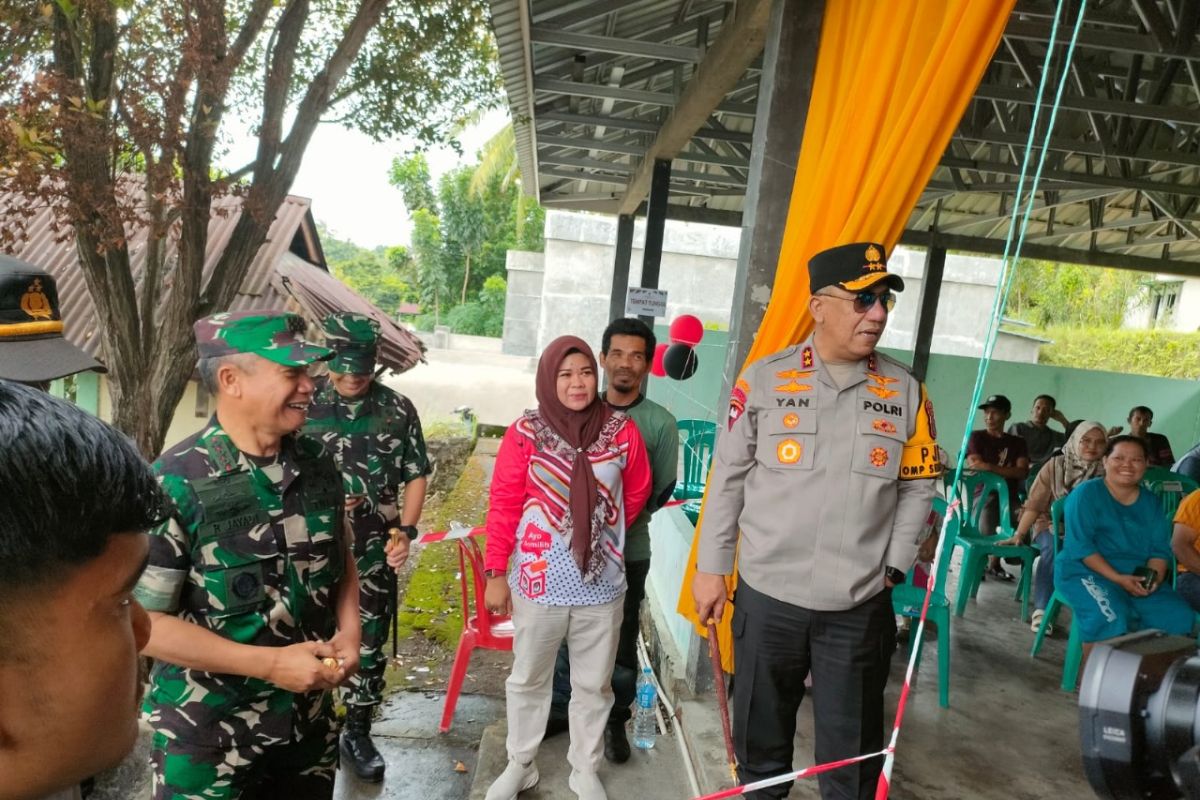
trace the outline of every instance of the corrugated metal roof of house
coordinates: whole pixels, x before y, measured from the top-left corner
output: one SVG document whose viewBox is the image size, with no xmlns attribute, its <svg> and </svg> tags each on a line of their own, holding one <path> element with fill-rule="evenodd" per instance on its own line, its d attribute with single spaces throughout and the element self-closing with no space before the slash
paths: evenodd
<svg viewBox="0 0 1200 800">
<path fill-rule="evenodd" d="M 330 313 L 345 311 L 367 314 L 381 324 L 381 338 L 377 358 L 380 364 L 400 372 L 406 371 L 422 361 L 425 347 L 419 338 L 398 324 L 378 308 L 333 276 L 289 252 L 284 252 L 275 267 L 273 286 L 279 293 L 292 296 L 305 310 L 309 319 L 319 319 Z"/>
<path fill-rule="evenodd" d="M 104 361 L 96 312 L 75 252 L 75 243 L 69 229 L 59 229 L 52 207 L 46 205 L 25 222 L 27 238 L 9 250 L 10 254 L 50 272 L 56 279 L 66 338 L 97 359 Z M 274 266 L 283 254 L 288 253 L 299 230 L 310 214 L 311 200 L 289 195 L 280 206 L 265 241 L 257 254 L 229 310 L 280 309 L 287 307 L 290 297 L 277 291 L 273 284 Z M 214 203 L 219 212 L 212 215 L 208 232 L 209 249 L 204 269 L 206 281 L 229 241 L 241 213 L 241 202 L 235 198 L 225 198 Z M 140 285 L 146 260 L 146 232 L 144 228 L 130 231 L 130 254 L 134 280 Z M 0 217 L 18 201 L 15 195 L 0 196 Z M 166 257 L 168 264 L 174 256 L 175 247 L 171 244 Z M 319 272 L 324 267 L 312 267 Z"/>
</svg>

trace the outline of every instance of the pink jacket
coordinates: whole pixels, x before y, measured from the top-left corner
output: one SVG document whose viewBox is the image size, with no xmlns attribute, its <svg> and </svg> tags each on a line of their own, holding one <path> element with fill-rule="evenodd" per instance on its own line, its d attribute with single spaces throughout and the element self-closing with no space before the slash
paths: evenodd
<svg viewBox="0 0 1200 800">
<path fill-rule="evenodd" d="M 603 526 L 601 545 L 606 564 L 598 579 L 585 583 L 570 551 L 568 490 L 571 462 L 564 455 L 565 443 L 534 413 L 528 412 L 506 430 L 494 466 L 487 519 L 486 568 L 503 571 L 514 561 L 509 577 L 510 586 L 528 600 L 546 605 L 593 605 L 613 601 L 625 591 L 623 548 L 626 528 L 639 515 L 651 492 L 652 482 L 649 462 L 641 435 L 630 418 L 619 411 L 613 414 L 594 445 L 585 452 L 598 480 Z"/>
</svg>

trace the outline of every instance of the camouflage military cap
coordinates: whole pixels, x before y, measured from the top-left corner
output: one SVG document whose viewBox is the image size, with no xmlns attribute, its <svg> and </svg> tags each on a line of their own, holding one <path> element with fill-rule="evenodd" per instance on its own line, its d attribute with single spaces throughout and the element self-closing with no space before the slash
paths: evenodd
<svg viewBox="0 0 1200 800">
<path fill-rule="evenodd" d="M 202 358 L 216 357 L 241 353 L 255 354 L 274 362 L 287 366 L 302 366 L 330 358 L 332 351 L 327 348 L 309 343 L 303 337 L 306 326 L 302 317 L 292 313 L 272 311 L 223 312 L 200 319 L 193 325 L 199 353 Z"/>
<path fill-rule="evenodd" d="M 330 370 L 334 372 L 364 375 L 374 372 L 377 343 L 380 332 L 380 326 L 378 322 L 367 315 L 347 312 L 329 314 L 322 322 L 326 345 L 333 350 L 334 355 L 329 364 Z"/>
</svg>

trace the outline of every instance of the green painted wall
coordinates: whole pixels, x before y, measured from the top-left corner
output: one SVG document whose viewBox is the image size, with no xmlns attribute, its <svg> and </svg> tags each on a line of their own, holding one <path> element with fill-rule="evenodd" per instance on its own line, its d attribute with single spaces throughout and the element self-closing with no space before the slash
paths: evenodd
<svg viewBox="0 0 1200 800">
<path fill-rule="evenodd" d="M 992 362 L 985 380 L 983 396 L 998 393 L 1007 395 L 1014 405 L 1013 422 L 1026 418 L 1035 396 L 1044 393 L 1056 396 L 1059 406 L 1070 419 L 1095 419 L 1106 425 L 1125 425 L 1129 409 L 1135 405 L 1148 405 L 1156 413 L 1152 430 L 1167 435 L 1178 457 L 1200 439 L 1200 382 L 1006 362 Z M 696 352 L 700 363 L 696 374 L 686 381 L 650 377 L 648 396 L 669 409 L 677 417 L 723 421 L 728 400 L 720 397 L 728 331 L 707 331 Z M 978 359 L 934 354 L 931 361 L 926 385 L 935 404 L 939 442 L 953 456 L 959 450 L 966 422 L 981 428 L 982 422 L 968 406 L 978 367 Z M 911 354 L 892 350 L 889 355 L 910 364 Z M 655 332 L 661 342 L 669 341 L 666 327 L 657 325 Z"/>
<path fill-rule="evenodd" d="M 1126 418 L 1131 406 L 1148 405 L 1155 413 L 1152 430 L 1167 436 L 1176 455 L 1181 455 L 1200 438 L 1200 382 L 999 361 L 991 363 L 985 379 L 983 395 L 1004 394 L 1013 402 L 1013 421 L 1026 419 L 1035 397 L 1044 393 L 1056 397 L 1059 407 L 1069 419 L 1095 419 L 1106 426 L 1127 425 Z M 953 456 L 960 449 L 962 432 L 969 417 L 972 428 L 984 426 L 979 413 L 967 407 L 978 369 L 978 359 L 934 354 L 931 359 L 926 384 L 936 410 L 939 443 Z M 912 360 L 908 352 L 890 352 L 893 357 L 908 363 Z"/>
<path fill-rule="evenodd" d="M 100 389 L 100 378 L 98 374 L 90 371 L 86 371 L 61 379 L 57 379 L 51 382 L 49 392 L 54 396 L 68 400 L 94 415 L 99 415 Z"/>
<path fill-rule="evenodd" d="M 724 418 L 727 400 L 720 399 L 723 382 L 722 378 L 729 335 L 727 331 L 711 331 L 706 331 L 696 350 L 699 365 L 696 373 L 685 381 L 677 381 L 670 378 L 650 376 L 647 392 L 648 396 L 668 409 L 678 419 L 699 419 L 717 421 L 719 408 L 720 418 Z M 660 324 L 654 330 L 659 342 L 669 342 L 668 329 Z"/>
</svg>

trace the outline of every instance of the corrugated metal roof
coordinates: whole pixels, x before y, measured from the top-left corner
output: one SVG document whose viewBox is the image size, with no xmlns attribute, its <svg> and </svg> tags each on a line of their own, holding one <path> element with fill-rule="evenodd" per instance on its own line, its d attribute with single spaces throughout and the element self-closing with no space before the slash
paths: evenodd
<svg viewBox="0 0 1200 800">
<path fill-rule="evenodd" d="M 339 296 L 349 310 L 361 310 L 379 318 L 385 315 L 326 271 L 311 214 L 311 199 L 290 195 L 284 200 L 228 311 L 285 309 L 303 312 L 309 309 L 283 288 L 276 270 L 284 262 L 304 264 L 305 270 L 293 273 L 296 281 L 319 287 L 313 290 Z M 77 259 L 74 239 L 69 230 L 57 231 L 53 211 L 47 205 L 26 222 L 27 238 L 9 250 L 10 254 L 43 269 L 55 276 L 66 338 L 97 359 L 105 362 L 95 308 Z M 210 219 L 204 278 L 207 282 L 242 213 L 239 199 L 227 197 L 213 203 L 217 211 Z M 397 369 L 407 369 L 421 359 L 424 348 L 416 337 L 400 328 L 395 347 Z M 135 282 L 140 286 L 146 259 L 146 229 L 130 231 L 130 256 Z M 13 195 L 0 197 L 0 214 L 17 199 Z M 173 243 L 165 256 L 169 265 L 176 255 Z M 294 249 L 320 264 L 315 265 L 297 255 Z M 315 323 L 320 316 L 310 316 L 309 323 Z"/>
<path fill-rule="evenodd" d="M 305 310 L 309 319 L 320 319 L 331 313 L 348 311 L 366 314 L 381 324 L 381 338 L 377 358 L 380 364 L 398 372 L 404 372 L 424 360 L 425 344 L 415 335 L 399 325 L 386 314 L 329 273 L 314 266 L 290 252 L 284 252 L 275 268 L 272 285 L 279 293 L 292 296 Z"/>
<path fill-rule="evenodd" d="M 1200 274 L 1200 87 L 1193 78 L 1200 51 L 1200 27 L 1195 14 L 1181 14 L 1170 0 L 1145 0 L 1139 3 L 1109 3 L 1086 14 L 1053 135 L 1028 243 L 1045 248 L 1035 256 L 1156 271 L 1154 260 L 1172 261 L 1171 270 Z M 696 67 L 687 47 L 704 54 L 735 4 L 705 0 L 491 0 L 492 18 L 513 119 L 524 186 L 547 207 L 614 213 L 628 182 Z M 1001 250 L 1049 40 L 1057 0 L 1017 0 L 998 49 L 943 158 L 909 220 L 905 236 L 910 243 L 927 244 L 932 236 L 949 248 L 989 252 Z M 753 65 L 711 114 L 708 125 L 726 138 L 696 135 L 673 162 L 670 204 L 692 207 L 681 217 L 738 224 L 744 203 L 754 118 L 744 112 L 757 106 L 759 72 Z M 1067 37 L 1061 28 L 1052 77 L 1057 81 Z"/>
</svg>

